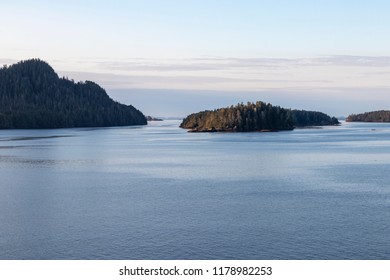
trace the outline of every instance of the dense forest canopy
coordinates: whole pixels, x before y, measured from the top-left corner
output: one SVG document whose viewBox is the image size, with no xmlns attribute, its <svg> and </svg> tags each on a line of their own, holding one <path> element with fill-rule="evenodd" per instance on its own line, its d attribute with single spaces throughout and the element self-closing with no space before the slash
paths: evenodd
<svg viewBox="0 0 390 280">
<path fill-rule="evenodd" d="M 234 131 L 238 132 L 261 131 L 291 130 L 297 127 L 331 125 L 339 124 L 338 120 L 320 112 L 296 110 L 286 109 L 259 101 L 255 103 L 248 102 L 245 106 L 243 103 L 230 107 L 217 109 L 212 111 L 204 111 L 192 114 L 186 117 L 181 124 L 180 127 L 200 132 L 205 131 Z"/>
<path fill-rule="evenodd" d="M 340 124 L 337 118 L 333 117 L 331 117 L 328 115 L 324 113 L 315 111 L 297 110 L 291 110 L 291 112 L 293 116 L 294 126 L 298 127 L 317 126 L 337 125 Z"/>
<path fill-rule="evenodd" d="M 380 110 L 382 111 L 365 112 L 367 113 L 357 114 L 353 114 L 347 117 L 346 121 L 349 122 L 390 122 L 390 111 L 386 110 Z"/>
<path fill-rule="evenodd" d="M 0 69 L 0 128 L 50 128 L 83 127 L 119 126 L 136 125 L 144 125 L 148 122 L 141 112 L 130 105 L 126 105 L 113 101 L 101 87 L 95 83 L 90 81 L 76 83 L 65 78 L 60 78 L 47 63 L 38 59 L 31 59 Z"/>
</svg>

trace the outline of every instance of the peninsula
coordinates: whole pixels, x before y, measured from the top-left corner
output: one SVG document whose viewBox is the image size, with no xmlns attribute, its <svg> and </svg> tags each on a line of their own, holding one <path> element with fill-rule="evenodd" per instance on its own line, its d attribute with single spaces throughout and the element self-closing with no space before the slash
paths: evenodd
<svg viewBox="0 0 390 280">
<path fill-rule="evenodd" d="M 42 128 L 98 127 L 141 125 L 147 124 L 147 119 L 141 112 L 132 106 L 121 104 L 111 99 L 99 85 L 90 81 L 76 83 L 66 78 L 60 78 L 49 64 L 39 59 L 31 59 L 9 66 L 3 66 L 0 70 L 0 128 L 4 129 L 21 128 L 19 129 Z"/>
</svg>

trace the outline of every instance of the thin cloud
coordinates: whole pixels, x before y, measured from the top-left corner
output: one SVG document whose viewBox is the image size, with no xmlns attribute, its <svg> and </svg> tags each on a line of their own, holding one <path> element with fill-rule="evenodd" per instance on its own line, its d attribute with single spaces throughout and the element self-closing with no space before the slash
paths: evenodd
<svg viewBox="0 0 390 280">
<path fill-rule="evenodd" d="M 67 71 L 60 71 L 60 76 L 68 77 L 77 80 L 94 80 L 105 88 L 139 88 L 194 89 L 200 89 L 227 90 L 225 91 L 238 90 L 244 88 L 249 90 L 270 89 L 275 88 L 275 84 L 279 88 L 286 88 L 288 85 L 298 87 L 303 84 L 309 84 L 314 82 L 323 85 L 327 85 L 333 82 L 329 80 L 308 80 L 304 81 L 286 77 L 280 77 L 276 76 L 269 79 L 257 77 L 258 78 L 230 77 L 208 76 L 176 75 L 174 76 L 152 75 L 119 74 L 107 73 L 81 72 Z"/>
<path fill-rule="evenodd" d="M 226 91 L 239 90 L 248 90 L 253 91 L 267 89 L 279 89 L 320 90 L 324 88 L 337 88 L 341 89 L 354 87 L 367 88 L 390 88 L 390 80 L 386 78 L 386 72 L 390 71 L 390 57 L 382 56 L 359 56 L 338 55 L 307 58 L 264 58 L 260 57 L 248 58 L 226 57 L 199 57 L 184 59 L 157 59 L 137 58 L 117 61 L 108 59 L 78 59 L 74 61 L 53 61 L 53 66 L 61 75 L 65 75 L 76 80 L 94 80 L 106 88 L 140 88 L 222 90 Z M 71 70 L 79 68 L 78 72 Z"/>
<path fill-rule="evenodd" d="M 181 59 L 130 59 L 127 61 L 116 61 L 112 60 L 95 62 L 96 67 L 111 70 L 130 72 L 139 71 L 162 72 L 191 72 L 214 71 L 228 71 L 237 69 L 251 71 L 260 70 L 279 69 L 295 67 L 305 68 L 306 67 L 336 66 L 381 67 L 390 67 L 390 57 L 382 56 L 360 56 L 336 55 L 334 56 L 328 56 L 301 58 L 264 58 L 260 57 L 248 58 L 222 57 L 204 57 Z"/>
<path fill-rule="evenodd" d="M 129 71 L 155 71 L 160 72 L 175 71 L 210 71 L 215 70 L 224 71 L 233 69 L 262 68 L 276 68 L 286 66 L 286 64 L 293 64 L 295 60 L 275 58 L 276 59 L 264 58 L 190 58 L 188 59 L 180 59 L 182 60 L 174 59 L 160 60 L 154 59 L 132 60 L 124 62 L 122 61 L 111 61 L 97 62 L 96 66 L 112 70 Z"/>
<path fill-rule="evenodd" d="M 314 62 L 318 62 L 320 66 L 321 65 L 326 65 L 347 66 L 371 67 L 390 67 L 390 57 L 386 56 L 360 56 L 338 55 L 334 56 L 330 56 L 319 58 L 314 59 Z"/>
</svg>

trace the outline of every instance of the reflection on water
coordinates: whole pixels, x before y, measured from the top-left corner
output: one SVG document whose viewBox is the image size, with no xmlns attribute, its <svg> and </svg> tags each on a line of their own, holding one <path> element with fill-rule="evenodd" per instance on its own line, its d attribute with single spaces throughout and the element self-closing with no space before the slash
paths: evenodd
<svg viewBox="0 0 390 280">
<path fill-rule="evenodd" d="M 293 131 L 273 133 L 187 133 L 179 128 L 176 121 L 156 122 L 144 127 L 38 130 L 0 130 L 0 259 L 389 259 L 390 238 L 388 234 L 390 223 L 390 124 L 344 124 L 339 127 L 327 127 L 320 129 L 298 129 Z"/>
<path fill-rule="evenodd" d="M 71 135 L 64 135 L 60 136 L 56 135 L 51 135 L 53 136 L 41 136 L 31 137 L 33 136 L 28 137 L 24 137 L 8 138 L 0 138 L 0 141 L 20 141 L 31 140 L 48 139 L 52 138 L 67 137 L 71 137 Z"/>
</svg>

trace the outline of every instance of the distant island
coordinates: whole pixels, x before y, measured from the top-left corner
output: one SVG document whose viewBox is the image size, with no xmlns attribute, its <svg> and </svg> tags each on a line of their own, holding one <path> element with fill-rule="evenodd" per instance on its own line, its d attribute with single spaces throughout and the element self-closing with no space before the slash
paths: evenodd
<svg viewBox="0 0 390 280">
<path fill-rule="evenodd" d="M 291 130 L 297 127 L 319 126 L 330 125 L 338 125 L 339 121 L 335 118 L 320 112 L 288 109 L 259 101 L 255 103 L 248 102 L 245 106 L 243 103 L 233 106 L 218 109 L 211 111 L 204 111 L 187 116 L 182 122 L 180 127 L 187 129 L 191 132 L 233 132 L 270 131 Z"/>
<path fill-rule="evenodd" d="M 353 114 L 347 117 L 346 120 L 348 122 L 390 122 L 390 111 L 386 110 L 382 110 L 380 111 L 376 111 L 368 112 L 360 114 Z"/>
<path fill-rule="evenodd" d="M 147 118 L 147 121 L 163 121 L 163 119 L 150 116 L 145 117 Z"/>
<path fill-rule="evenodd" d="M 6 129 L 19 128 L 23 129 L 38 128 L 96 127 L 142 125 L 147 125 L 147 119 L 141 112 L 132 106 L 121 104 L 111 99 L 101 87 L 95 83 L 90 81 L 76 83 L 66 78 L 59 78 L 50 65 L 40 59 L 31 59 L 9 66 L 5 66 L 0 69 L 0 129 Z"/>
</svg>

